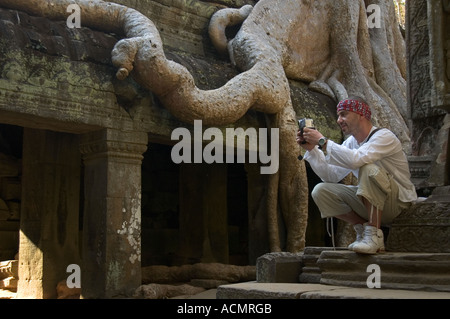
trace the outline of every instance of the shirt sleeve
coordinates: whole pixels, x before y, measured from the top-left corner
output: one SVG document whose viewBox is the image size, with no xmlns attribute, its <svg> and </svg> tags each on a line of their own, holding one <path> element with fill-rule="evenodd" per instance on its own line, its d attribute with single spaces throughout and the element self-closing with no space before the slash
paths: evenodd
<svg viewBox="0 0 450 319">
<path fill-rule="evenodd" d="M 316 146 L 313 150 L 305 152 L 304 158 L 310 165 L 313 171 L 325 182 L 329 182 L 336 183 L 340 181 L 349 174 L 351 170 L 331 164 L 328 161 L 329 155 L 325 156 L 323 152 Z M 327 144 L 330 142 L 328 140 Z"/>
</svg>

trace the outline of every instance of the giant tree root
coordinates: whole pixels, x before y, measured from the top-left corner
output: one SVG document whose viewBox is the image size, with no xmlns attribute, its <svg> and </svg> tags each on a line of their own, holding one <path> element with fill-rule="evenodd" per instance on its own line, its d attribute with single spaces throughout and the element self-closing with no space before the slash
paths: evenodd
<svg viewBox="0 0 450 319">
<path fill-rule="evenodd" d="M 232 283 L 236 282 L 256 280 L 256 266 L 241 266 L 217 263 L 199 263 L 191 265 L 173 266 L 172 267 L 161 265 L 142 267 L 142 284 L 156 283 L 160 284 L 177 283 L 184 283 L 189 282 L 194 279 L 212 279 Z"/>
</svg>

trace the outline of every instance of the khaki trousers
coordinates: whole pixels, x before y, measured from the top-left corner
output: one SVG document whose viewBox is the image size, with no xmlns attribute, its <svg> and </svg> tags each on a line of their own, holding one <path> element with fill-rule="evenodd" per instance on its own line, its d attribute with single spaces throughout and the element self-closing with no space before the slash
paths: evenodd
<svg viewBox="0 0 450 319">
<path fill-rule="evenodd" d="M 312 198 L 320 210 L 322 218 L 332 217 L 345 214 L 353 211 L 369 222 L 371 212 L 367 211 L 361 197 L 365 198 L 373 205 L 373 213 L 378 209 L 382 210 L 381 224 L 384 226 L 389 226 L 394 218 L 399 215 L 402 209 L 409 205 L 398 200 L 398 186 L 391 174 L 384 169 L 374 164 L 367 164 L 360 168 L 358 176 L 358 186 L 335 183 L 320 183 L 316 185 L 312 192 Z"/>
</svg>

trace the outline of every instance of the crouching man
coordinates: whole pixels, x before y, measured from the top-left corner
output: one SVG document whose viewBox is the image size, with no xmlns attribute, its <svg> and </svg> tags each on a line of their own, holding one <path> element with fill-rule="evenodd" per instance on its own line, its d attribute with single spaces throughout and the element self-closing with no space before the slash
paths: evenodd
<svg viewBox="0 0 450 319">
<path fill-rule="evenodd" d="M 340 102 L 337 106 L 338 123 L 347 139 L 341 145 L 327 139 L 317 130 L 310 128 L 305 128 L 297 133 L 297 143 L 307 151 L 304 157 L 309 163 L 314 172 L 324 181 L 316 185 L 312 192 L 312 196 L 321 213 L 322 218 L 335 217 L 352 224 L 356 232 L 356 241 L 350 244 L 348 248 L 358 253 L 371 254 L 384 250 L 384 238 L 380 226 L 388 226 L 397 215 L 413 201 L 417 199 L 415 188 L 410 179 L 409 165 L 399 140 L 390 130 L 377 128 L 372 125 L 370 106 L 362 99 L 358 97 L 352 97 Z M 358 185 L 345 185 L 338 182 L 351 172 L 358 178 Z"/>
</svg>

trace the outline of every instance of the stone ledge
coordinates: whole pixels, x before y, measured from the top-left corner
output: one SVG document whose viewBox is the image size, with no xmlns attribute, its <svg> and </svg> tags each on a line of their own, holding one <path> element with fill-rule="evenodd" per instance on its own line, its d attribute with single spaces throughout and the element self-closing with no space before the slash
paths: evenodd
<svg viewBox="0 0 450 319">
<path fill-rule="evenodd" d="M 450 299 L 450 292 L 444 292 L 408 291 L 406 290 L 355 288 L 332 285 L 297 283 L 299 284 L 287 283 L 268 283 L 247 282 L 234 284 L 219 286 L 216 293 L 216 299 Z"/>
<path fill-rule="evenodd" d="M 244 282 L 242 283 L 219 286 L 217 289 L 216 296 L 217 299 L 299 299 L 303 293 L 312 291 L 336 289 L 337 287 L 326 285 L 311 284 L 277 283 Z"/>
</svg>

